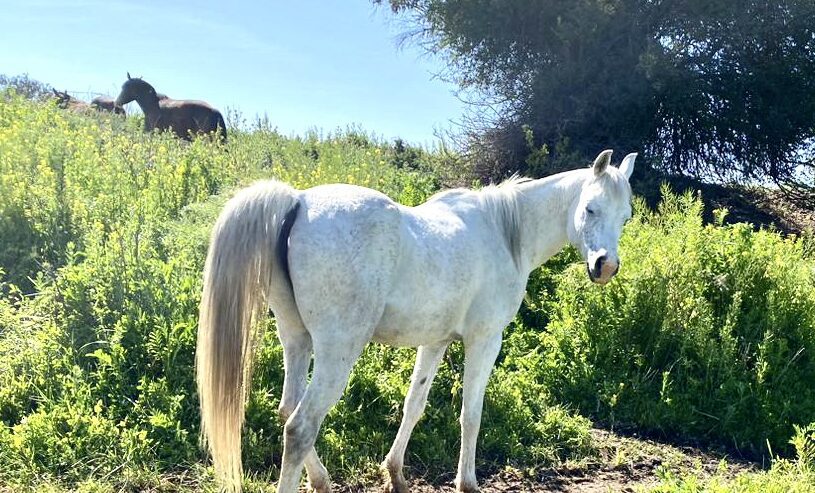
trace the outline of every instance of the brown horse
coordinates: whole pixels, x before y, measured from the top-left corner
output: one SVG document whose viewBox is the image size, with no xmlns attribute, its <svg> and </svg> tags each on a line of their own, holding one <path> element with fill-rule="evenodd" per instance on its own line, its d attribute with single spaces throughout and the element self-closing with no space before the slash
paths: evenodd
<svg viewBox="0 0 815 493">
<path fill-rule="evenodd" d="M 145 116 L 144 131 L 149 132 L 155 129 L 165 130 L 170 129 L 179 137 L 186 140 L 192 140 L 195 133 L 206 133 L 217 132 L 222 142 L 226 143 L 226 125 L 221 113 L 206 102 L 190 100 L 175 100 L 162 95 L 166 99 L 161 99 L 159 95 L 151 85 L 140 78 L 132 78 L 128 72 L 128 78 L 115 102 L 121 106 L 135 100 Z"/>
<path fill-rule="evenodd" d="M 90 106 L 99 111 L 106 111 L 111 112 L 116 114 L 120 114 L 124 115 L 125 111 L 123 107 L 116 104 L 114 99 L 106 96 L 97 96 L 91 101 Z"/>
<path fill-rule="evenodd" d="M 75 112 L 79 113 L 87 111 L 91 107 L 87 102 L 74 98 L 65 91 L 60 92 L 53 88 L 52 90 L 57 101 L 57 106 L 62 109 L 66 109 Z"/>
</svg>

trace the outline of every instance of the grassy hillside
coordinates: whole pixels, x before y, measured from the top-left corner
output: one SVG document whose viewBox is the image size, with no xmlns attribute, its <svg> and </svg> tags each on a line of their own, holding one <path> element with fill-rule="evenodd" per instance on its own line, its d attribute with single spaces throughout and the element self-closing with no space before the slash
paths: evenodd
<svg viewBox="0 0 815 493">
<path fill-rule="evenodd" d="M 76 115 L 8 94 L 0 96 L 0 382 L 0 485 L 33 492 L 43 488 L 159 488 L 166 477 L 195 489 L 212 487 L 198 443 L 198 416 L 192 365 L 202 267 L 210 225 L 232 191 L 258 178 L 277 177 L 301 188 L 331 181 L 374 187 L 406 205 L 418 204 L 454 177 L 456 155 L 385 143 L 355 130 L 293 138 L 282 136 L 261 122 L 250 129 L 232 132 L 225 148 L 202 139 L 188 145 L 166 135 L 142 135 L 138 121 L 99 115 Z M 739 226 L 702 225 L 699 199 L 667 194 L 661 210 L 652 213 L 640 203 L 621 244 L 624 267 L 618 280 L 605 288 L 589 285 L 573 251 L 565 251 L 531 277 L 528 302 L 506 333 L 506 342 L 487 395 L 478 456 L 483 471 L 510 464 L 524 469 L 591 456 L 590 419 L 639 426 L 654 433 L 733 445 L 751 453 L 792 454 L 793 426 L 815 423 L 815 265 L 812 242 Z M 326 420 L 318 448 L 334 478 L 349 483 L 372 477 L 395 435 L 412 365 L 413 351 L 370 346 L 355 369 L 344 398 Z M 244 443 L 246 469 L 260 482 L 275 479 L 281 451 L 281 429 L 276 414 L 282 379 L 281 350 L 269 320 L 248 406 Z M 416 474 L 453 472 L 457 454 L 462 352 L 455 344 L 438 374 L 426 416 L 413 435 L 407 459 Z"/>
</svg>

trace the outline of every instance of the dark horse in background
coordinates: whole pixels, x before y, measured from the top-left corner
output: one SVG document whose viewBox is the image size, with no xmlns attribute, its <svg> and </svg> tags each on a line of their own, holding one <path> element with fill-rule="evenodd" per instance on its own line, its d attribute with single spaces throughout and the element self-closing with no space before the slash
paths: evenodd
<svg viewBox="0 0 815 493">
<path fill-rule="evenodd" d="M 118 114 L 125 114 L 124 108 L 115 104 L 115 102 L 112 98 L 104 96 L 98 96 L 93 99 L 90 104 L 86 102 L 73 97 L 65 91 L 59 91 L 52 89 L 54 95 L 57 100 L 57 106 L 63 109 L 67 109 L 74 112 L 84 112 L 92 108 L 98 111 L 106 111 Z"/>
<path fill-rule="evenodd" d="M 68 91 L 57 91 L 56 89 L 52 89 L 58 108 L 65 109 L 75 112 L 81 113 L 89 109 L 90 105 L 86 102 L 73 97 L 66 92 Z"/>
<path fill-rule="evenodd" d="M 132 78 L 128 72 L 128 78 L 115 102 L 119 107 L 135 100 L 144 114 L 144 131 L 149 132 L 155 129 L 165 130 L 170 129 L 179 137 L 186 140 L 192 140 L 195 133 L 218 133 L 222 142 L 226 143 L 226 125 L 221 113 L 206 102 L 190 100 L 175 100 L 159 94 L 150 84 L 140 78 Z"/>
<path fill-rule="evenodd" d="M 98 96 L 93 98 L 90 104 L 90 106 L 99 111 L 106 111 L 114 113 L 124 115 L 125 111 L 123 107 L 116 104 L 114 99 L 110 97 L 104 96 Z"/>
</svg>

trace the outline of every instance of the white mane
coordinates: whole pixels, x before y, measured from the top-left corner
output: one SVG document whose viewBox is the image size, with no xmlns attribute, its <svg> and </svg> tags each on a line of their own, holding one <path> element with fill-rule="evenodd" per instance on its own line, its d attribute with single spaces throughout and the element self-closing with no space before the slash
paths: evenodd
<svg viewBox="0 0 815 493">
<path fill-rule="evenodd" d="M 520 215 L 518 197 L 521 192 L 518 185 L 532 180 L 515 174 L 498 185 L 491 184 L 478 191 L 480 204 L 486 209 L 495 225 L 503 234 L 516 266 L 520 263 Z"/>
</svg>

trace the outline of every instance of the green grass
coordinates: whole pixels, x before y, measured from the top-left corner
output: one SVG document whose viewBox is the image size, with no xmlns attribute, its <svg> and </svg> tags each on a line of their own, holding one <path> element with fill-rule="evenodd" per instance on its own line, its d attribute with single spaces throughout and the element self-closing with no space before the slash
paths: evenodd
<svg viewBox="0 0 815 493">
<path fill-rule="evenodd" d="M 646 491 L 655 493 L 799 493 L 815 491 L 815 475 L 810 471 L 802 471 L 796 463 L 780 459 L 772 467 L 769 471 L 756 473 L 742 473 L 733 477 L 727 474 L 727 466 L 724 464 L 720 473 L 711 478 L 703 479 L 696 474 L 692 472 L 677 477 L 672 475 L 666 475 L 659 486 Z"/>
<path fill-rule="evenodd" d="M 769 470 L 760 472 L 747 472 L 735 475 L 729 474 L 727 463 L 722 463 L 717 474 L 711 477 L 702 479 L 699 474 L 692 471 L 677 475 L 666 471 L 662 474 L 661 483 L 657 487 L 647 490 L 653 493 L 798 493 L 815 491 L 815 426 L 796 428 L 791 443 L 796 450 L 796 458 L 791 460 L 780 458 L 774 460 Z"/>
</svg>

